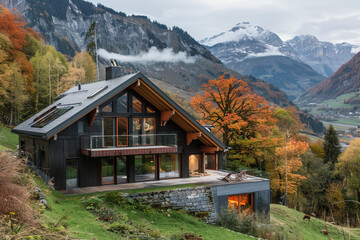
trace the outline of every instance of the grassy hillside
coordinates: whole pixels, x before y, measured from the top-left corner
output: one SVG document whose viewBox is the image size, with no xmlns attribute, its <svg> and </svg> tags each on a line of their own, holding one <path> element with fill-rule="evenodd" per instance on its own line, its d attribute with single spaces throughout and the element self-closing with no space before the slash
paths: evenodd
<svg viewBox="0 0 360 240">
<path fill-rule="evenodd" d="M 161 234 L 162 237 L 168 239 L 172 237 L 191 232 L 201 236 L 205 239 L 213 239 L 215 240 L 223 238 L 228 239 L 254 239 L 251 237 L 230 231 L 220 227 L 209 225 L 202 221 L 182 211 L 164 211 L 153 209 L 139 209 L 130 204 L 125 204 L 108 205 L 104 205 L 105 208 L 113 212 L 115 216 L 121 216 L 122 220 L 124 216 L 129 220 L 125 223 L 135 231 L 150 231 L 153 233 Z M 48 202 L 49 208 L 44 211 L 43 219 L 57 224 L 61 219 L 61 224 L 67 227 L 69 235 L 74 238 L 85 239 L 122 239 L 121 235 L 115 233 L 110 231 L 111 222 L 101 221 L 99 216 L 92 211 L 87 209 L 83 202 L 86 201 L 95 201 L 99 195 L 103 197 L 104 193 L 84 195 L 65 196 L 58 192 L 48 189 L 42 180 L 38 179 L 36 181 L 43 191 Z M 131 192 L 148 191 L 150 189 L 144 189 Z"/>
<path fill-rule="evenodd" d="M 308 240 L 315 239 L 313 240 L 330 239 L 349 239 L 349 231 L 345 228 L 330 224 L 316 218 L 311 218 L 311 221 L 303 220 L 304 214 L 293 209 L 291 209 L 281 205 L 271 204 L 271 222 L 280 226 L 283 228 L 283 231 L 288 233 L 289 239 L 301 239 Z M 351 239 L 355 240 L 360 238 L 360 229 L 351 229 Z M 328 232 L 328 236 L 326 236 L 321 232 L 325 227 Z"/>
<path fill-rule="evenodd" d="M 0 150 L 15 150 L 17 145 L 19 144 L 18 142 L 19 140 L 18 135 L 11 133 L 11 130 L 1 124 L 0 125 Z"/>
</svg>

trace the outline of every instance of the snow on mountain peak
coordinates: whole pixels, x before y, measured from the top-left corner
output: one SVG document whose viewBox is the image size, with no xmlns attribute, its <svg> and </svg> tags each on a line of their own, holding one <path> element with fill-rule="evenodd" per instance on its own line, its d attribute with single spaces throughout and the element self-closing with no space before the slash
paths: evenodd
<svg viewBox="0 0 360 240">
<path fill-rule="evenodd" d="M 231 30 L 219 34 L 209 38 L 206 38 L 200 41 L 203 45 L 212 46 L 213 46 L 219 43 L 229 42 L 234 41 L 238 41 L 242 39 L 249 39 L 262 40 L 266 38 L 271 34 L 273 34 L 273 33 L 258 26 L 251 25 L 249 22 L 243 22 L 236 24 Z"/>
</svg>

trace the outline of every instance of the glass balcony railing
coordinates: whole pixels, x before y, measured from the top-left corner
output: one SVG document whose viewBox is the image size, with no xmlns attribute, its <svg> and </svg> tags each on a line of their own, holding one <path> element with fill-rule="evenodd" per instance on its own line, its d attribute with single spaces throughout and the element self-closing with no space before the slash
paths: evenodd
<svg viewBox="0 0 360 240">
<path fill-rule="evenodd" d="M 152 146 L 177 146 L 177 134 L 144 134 L 142 135 L 105 135 L 87 136 L 85 135 L 81 136 L 81 148 L 84 149 L 90 149 L 88 150 L 103 148 L 114 148 L 129 147 Z"/>
</svg>

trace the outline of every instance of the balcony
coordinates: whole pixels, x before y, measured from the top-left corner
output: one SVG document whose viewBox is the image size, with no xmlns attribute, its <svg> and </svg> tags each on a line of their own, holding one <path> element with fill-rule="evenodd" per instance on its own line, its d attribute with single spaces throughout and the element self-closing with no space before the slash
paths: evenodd
<svg viewBox="0 0 360 240">
<path fill-rule="evenodd" d="M 144 134 L 142 135 L 107 135 L 85 136 L 81 136 L 81 150 L 83 155 L 91 157 L 123 156 L 128 155 L 152 154 L 171 153 L 176 153 L 178 149 L 177 146 L 177 134 Z"/>
</svg>

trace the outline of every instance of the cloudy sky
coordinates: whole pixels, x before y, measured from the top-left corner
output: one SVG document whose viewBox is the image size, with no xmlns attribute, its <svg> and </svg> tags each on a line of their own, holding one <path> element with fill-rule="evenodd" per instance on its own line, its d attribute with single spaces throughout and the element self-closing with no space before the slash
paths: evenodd
<svg viewBox="0 0 360 240">
<path fill-rule="evenodd" d="M 158 0 L 88 0 L 95 4 L 100 3 L 115 10 L 124 12 L 129 15 L 134 14 L 138 14 L 147 15 L 150 19 L 155 20 L 168 26 L 178 26 L 182 28 L 197 40 L 199 40 L 231 29 L 236 23 L 243 22 L 250 22 L 251 24 L 260 26 L 277 34 L 284 40 L 300 34 L 308 34 L 315 35 L 320 41 L 329 41 L 335 43 L 344 42 L 344 41 L 360 45 L 360 0 L 241 0 L 184 0 L 180 1 Z"/>
</svg>

